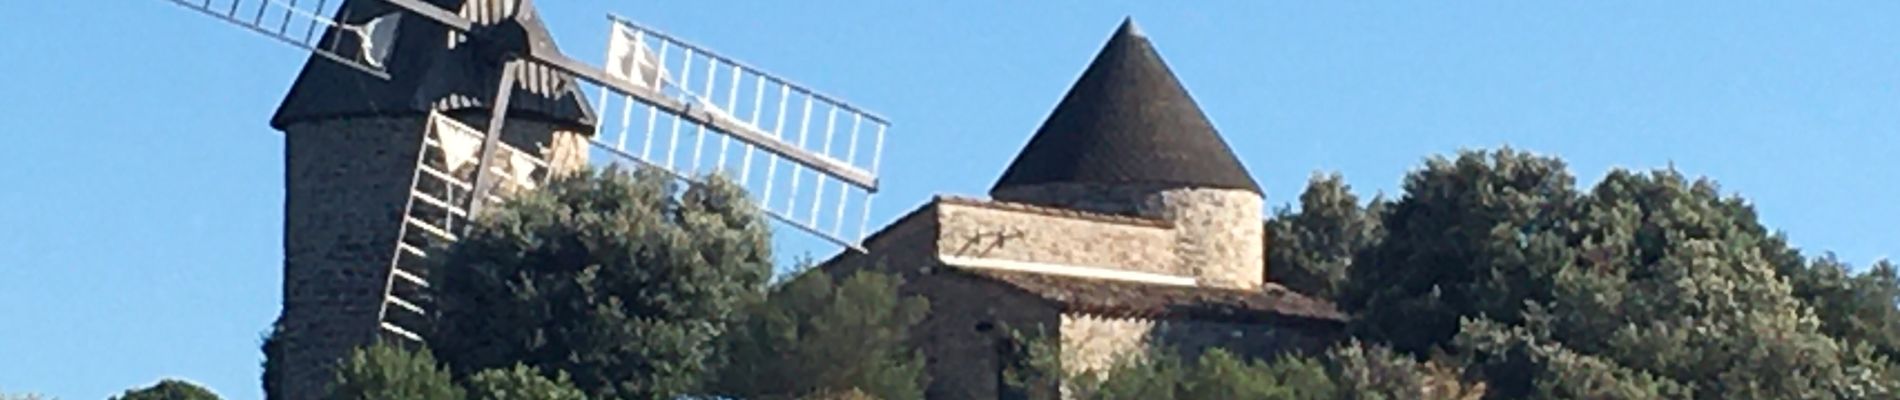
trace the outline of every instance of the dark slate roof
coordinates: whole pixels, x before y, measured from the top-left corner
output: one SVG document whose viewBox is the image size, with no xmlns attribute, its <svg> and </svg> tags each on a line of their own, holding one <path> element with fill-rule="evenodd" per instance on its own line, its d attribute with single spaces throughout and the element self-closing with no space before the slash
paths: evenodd
<svg viewBox="0 0 1900 400">
<path fill-rule="evenodd" d="M 1084 183 L 1137 183 L 1242 189 L 1258 192 L 1262 191 L 1150 43 L 1130 19 L 1125 21 L 999 179 L 995 187 L 1065 182 Z"/>
<path fill-rule="evenodd" d="M 1336 323 L 1345 321 L 1347 317 L 1329 302 L 1308 297 L 1275 284 L 1268 284 L 1258 291 L 1209 287 L 1191 287 L 1117 280 L 1084 278 L 1034 273 L 951 267 L 957 273 L 1005 284 L 1060 305 L 1063 311 L 1115 317 L 1204 320 L 1238 322 L 1303 322 Z"/>
<path fill-rule="evenodd" d="M 384 80 L 312 54 L 273 118 L 270 124 L 280 130 L 292 122 L 342 116 L 418 114 L 432 109 L 440 111 L 484 110 L 493 98 L 502 68 L 498 63 L 483 60 L 482 53 L 493 50 L 462 40 L 449 47 L 452 30 L 421 17 L 405 14 L 386 67 L 391 79 Z M 592 127 L 595 123 L 594 115 L 574 80 L 544 66 L 532 64 L 517 71 L 516 91 L 511 94 L 510 109 L 515 117 L 532 118 L 579 127 Z M 427 0 L 475 21 L 481 29 L 512 30 L 517 42 L 506 44 L 524 52 L 558 52 L 548 31 L 539 18 L 530 0 L 522 0 L 517 11 L 505 5 L 516 0 Z M 400 8 L 379 2 L 353 0 L 339 8 L 338 21 L 357 25 Z M 358 56 L 354 36 L 327 32 L 318 45 L 350 57 Z"/>
</svg>

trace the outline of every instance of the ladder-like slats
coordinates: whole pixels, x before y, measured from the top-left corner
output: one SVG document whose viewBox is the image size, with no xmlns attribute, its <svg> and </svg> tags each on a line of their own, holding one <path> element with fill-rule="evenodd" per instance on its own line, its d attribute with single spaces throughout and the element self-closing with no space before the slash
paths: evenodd
<svg viewBox="0 0 1900 400">
<path fill-rule="evenodd" d="M 500 202 L 503 194 L 516 190 L 532 188 L 545 178 L 548 165 L 546 161 L 505 144 L 498 148 L 494 158 L 485 164 L 476 159 L 474 143 L 480 143 L 485 134 L 439 114 L 432 113 L 418 159 L 403 225 L 389 269 L 390 280 L 385 291 L 380 323 L 383 330 L 403 339 L 420 341 L 424 339 L 414 332 L 424 331 L 427 321 L 429 280 L 426 261 L 436 249 L 458 240 L 458 235 L 467 225 L 470 214 L 458 200 L 477 196 L 484 201 Z M 501 177 L 494 188 L 475 195 L 473 185 L 462 175 L 482 167 Z"/>
<path fill-rule="evenodd" d="M 430 286 L 428 282 L 422 278 L 400 268 L 392 269 L 392 273 L 401 279 L 415 285 L 426 288 Z"/>
<path fill-rule="evenodd" d="M 229 4 L 214 4 L 210 1 L 194 0 L 167 0 L 172 3 L 274 40 L 312 53 L 327 59 L 382 79 L 389 79 L 383 60 L 366 57 L 368 46 L 357 48 L 338 46 L 347 37 L 349 43 L 362 43 L 370 40 L 373 45 L 389 46 L 389 43 L 373 43 L 368 27 L 342 24 L 328 16 L 337 14 L 341 2 L 321 2 L 299 4 L 295 1 L 277 0 L 223 0 Z M 331 43 L 322 42 L 325 37 L 332 38 Z"/>
<path fill-rule="evenodd" d="M 407 339 L 418 342 L 422 342 L 423 338 L 411 331 L 385 321 L 380 324 L 381 328 L 386 331 Z"/>
<path fill-rule="evenodd" d="M 887 121 L 879 116 L 787 80 L 625 19 L 613 18 L 608 47 L 607 80 L 578 75 L 583 85 L 595 85 L 600 96 L 598 110 L 620 109 L 622 113 L 600 112 L 600 127 L 590 140 L 607 154 L 608 163 L 652 166 L 694 183 L 712 173 L 722 174 L 751 193 L 763 212 L 780 222 L 857 250 L 865 233 L 862 224 L 847 224 L 860 215 L 868 215 L 872 197 L 878 190 L 876 171 Z M 630 112 L 635 107 L 646 108 L 645 115 L 636 116 Z M 682 128 L 694 138 L 680 138 Z"/>
<path fill-rule="evenodd" d="M 404 300 L 396 296 L 390 296 L 386 298 L 390 303 L 398 306 L 404 309 L 419 315 L 426 315 L 426 314 L 422 307 Z"/>
<path fill-rule="evenodd" d="M 451 205 L 448 201 L 437 198 L 427 193 L 419 191 L 413 191 L 412 196 L 417 199 L 435 206 L 446 210 L 452 214 L 459 216 L 467 216 L 467 212 L 458 207 Z"/>
<path fill-rule="evenodd" d="M 424 221 L 411 217 L 407 217 L 407 222 L 413 226 L 423 229 L 424 231 L 437 237 L 451 241 L 457 240 L 457 236 L 443 229 L 430 224 Z"/>
</svg>

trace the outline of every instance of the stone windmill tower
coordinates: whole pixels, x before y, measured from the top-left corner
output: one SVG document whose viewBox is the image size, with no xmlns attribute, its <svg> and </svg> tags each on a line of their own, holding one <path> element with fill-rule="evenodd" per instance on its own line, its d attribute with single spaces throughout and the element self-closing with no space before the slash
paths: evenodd
<svg viewBox="0 0 1900 400">
<path fill-rule="evenodd" d="M 414 337 L 425 322 L 419 299 L 427 285 L 427 269 L 419 261 L 427 250 L 450 239 L 481 201 L 470 201 L 476 181 L 474 155 L 490 125 L 500 123 L 502 152 L 541 162 L 500 167 L 540 175 L 587 166 L 588 136 L 595 132 L 595 117 L 573 79 L 532 63 L 515 69 L 475 61 L 485 49 L 466 41 L 445 47 L 440 42 L 452 36 L 449 28 L 417 21 L 382 28 L 395 30 L 385 80 L 312 54 L 271 121 L 271 126 L 285 133 L 284 281 L 279 343 L 286 393 L 313 393 L 328 377 L 327 364 L 382 335 Z M 518 30 L 533 45 L 553 47 L 547 29 L 534 17 L 532 8 L 515 8 L 510 1 L 474 0 L 450 6 L 483 27 Z M 366 2 L 353 12 L 363 19 L 344 23 L 369 24 L 373 19 L 402 14 L 400 9 Z M 512 91 L 504 121 L 491 121 L 489 109 L 498 89 Z M 504 72 L 514 74 L 510 88 L 495 86 Z"/>
<path fill-rule="evenodd" d="M 927 298 L 932 312 L 912 333 L 912 340 L 924 352 L 931 381 L 926 397 L 950 399 L 1025 398 L 1003 381 L 1003 371 L 1022 362 L 1021 343 L 1002 328 L 1046 335 L 1057 342 L 1063 368 L 1073 372 L 1100 371 L 1118 358 L 1153 348 L 1174 349 L 1191 354 L 1216 346 L 1253 356 L 1317 350 L 1338 336 L 1344 317 L 1329 304 L 1263 281 L 1265 272 L 1261 189 L 1132 20 L 1121 25 L 990 190 L 990 199 L 939 196 L 865 240 L 868 253 L 843 254 L 820 267 L 836 275 L 876 269 L 905 277 L 904 292 Z"/>
<path fill-rule="evenodd" d="M 264 379 L 271 391 L 297 398 L 314 395 L 328 380 L 330 366 L 350 350 L 380 339 L 417 344 L 428 328 L 430 274 L 422 260 L 457 237 L 486 204 L 594 162 L 656 167 L 688 181 L 719 172 L 751 192 L 757 208 L 780 224 L 857 251 L 879 183 L 878 171 L 888 120 L 837 98 L 611 14 L 605 67 L 570 59 L 557 47 L 530 0 L 166 0 L 190 10 L 306 51 L 307 61 L 269 124 L 286 135 L 283 309 L 266 349 L 275 366 Z"/>
</svg>

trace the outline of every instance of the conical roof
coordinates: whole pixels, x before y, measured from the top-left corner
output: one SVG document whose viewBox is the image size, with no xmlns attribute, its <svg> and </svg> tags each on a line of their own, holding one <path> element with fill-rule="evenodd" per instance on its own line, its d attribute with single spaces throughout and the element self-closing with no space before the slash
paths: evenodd
<svg viewBox="0 0 1900 400">
<path fill-rule="evenodd" d="M 1262 191 L 1134 22 L 1127 18 L 996 183 L 992 191 L 1011 186 L 1053 183 L 1150 184 L 1238 189 Z"/>
<path fill-rule="evenodd" d="M 464 40 L 450 29 L 382 2 L 350 0 L 338 9 L 338 22 L 358 26 L 380 17 L 394 16 L 400 19 L 386 69 L 391 78 L 384 80 L 312 53 L 272 119 L 272 126 L 279 129 L 296 122 L 341 117 L 414 114 L 430 111 L 486 110 L 495 93 L 502 67 L 485 52 L 510 51 L 539 54 L 559 53 L 546 27 L 539 19 L 532 1 L 500 0 L 431 0 L 427 3 L 455 11 L 476 23 L 477 28 L 502 38 L 500 43 L 475 43 Z M 587 101 L 572 78 L 537 63 L 530 63 L 516 72 L 517 83 L 509 105 L 512 115 L 589 128 L 596 122 Z M 354 35 L 340 34 L 333 29 L 324 32 L 319 47 L 336 50 L 345 57 L 360 57 Z"/>
</svg>

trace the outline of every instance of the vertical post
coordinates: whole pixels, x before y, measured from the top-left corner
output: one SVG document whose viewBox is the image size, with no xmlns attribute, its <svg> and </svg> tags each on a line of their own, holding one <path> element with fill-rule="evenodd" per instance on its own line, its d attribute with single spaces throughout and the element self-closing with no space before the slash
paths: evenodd
<svg viewBox="0 0 1900 400">
<path fill-rule="evenodd" d="M 490 119 L 477 160 L 475 177 L 466 209 L 472 218 L 480 214 L 495 179 L 491 163 L 494 154 L 499 146 L 499 140 L 502 135 L 510 100 L 515 84 L 516 74 L 523 61 L 511 57 L 502 67 L 500 80 L 491 109 Z"/>
</svg>

